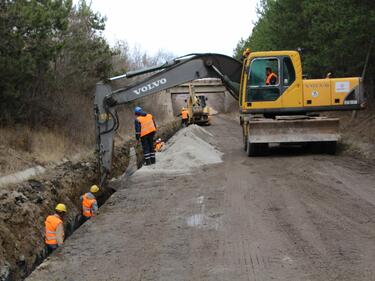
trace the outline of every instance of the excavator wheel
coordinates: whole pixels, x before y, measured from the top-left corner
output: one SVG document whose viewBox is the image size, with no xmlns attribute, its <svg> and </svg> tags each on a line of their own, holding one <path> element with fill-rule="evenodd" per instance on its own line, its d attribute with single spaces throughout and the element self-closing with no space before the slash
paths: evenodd
<svg viewBox="0 0 375 281">
<path fill-rule="evenodd" d="M 248 142 L 246 151 L 248 156 L 263 156 L 268 154 L 269 150 L 269 144 L 267 143 L 249 143 Z"/>
<path fill-rule="evenodd" d="M 324 142 L 322 148 L 323 148 L 323 152 L 327 154 L 334 155 L 336 154 L 337 142 L 335 141 L 331 141 L 327 142 Z"/>
</svg>

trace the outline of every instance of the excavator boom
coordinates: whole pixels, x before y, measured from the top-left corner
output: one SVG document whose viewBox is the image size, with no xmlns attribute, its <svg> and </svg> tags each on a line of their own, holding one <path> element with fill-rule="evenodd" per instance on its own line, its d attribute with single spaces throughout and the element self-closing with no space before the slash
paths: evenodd
<svg viewBox="0 0 375 281">
<path fill-rule="evenodd" d="M 192 54 L 182 57 L 177 58 L 162 65 L 132 72 L 108 79 L 107 83 L 101 82 L 96 85 L 95 102 L 96 131 L 97 153 L 98 153 L 101 178 L 100 182 L 103 183 L 107 175 L 110 171 L 112 163 L 113 143 L 113 134 L 119 125 L 115 107 L 144 97 L 187 82 L 202 78 L 221 78 L 223 82 L 227 87 L 234 98 L 238 99 L 238 88 L 232 86 L 233 84 L 240 83 L 242 67 L 242 63 L 230 57 L 224 55 L 207 53 L 208 54 Z M 111 85 L 111 81 L 133 77 L 142 75 L 150 72 L 151 75 L 125 88 L 112 91 Z M 227 81 L 231 81 L 230 86 Z"/>
</svg>

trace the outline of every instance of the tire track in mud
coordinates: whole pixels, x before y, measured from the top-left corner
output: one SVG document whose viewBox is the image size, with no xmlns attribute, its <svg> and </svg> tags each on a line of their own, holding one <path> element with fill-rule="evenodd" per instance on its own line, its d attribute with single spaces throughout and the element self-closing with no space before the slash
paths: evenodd
<svg viewBox="0 0 375 281">
<path fill-rule="evenodd" d="M 306 264 L 310 265 L 307 271 L 316 272 L 310 278 L 329 280 L 366 280 L 362 272 L 371 272 L 373 267 L 368 265 L 368 256 L 362 254 L 366 249 L 366 245 L 370 246 L 370 239 L 375 235 L 372 225 L 365 226 L 368 222 L 368 215 L 375 215 L 374 206 L 359 197 L 348 188 L 335 180 L 337 175 L 323 172 L 332 166 L 329 157 L 324 163 L 312 160 L 308 169 L 298 168 L 299 165 L 292 165 L 284 171 L 285 175 L 289 174 L 288 178 L 294 178 L 296 182 L 305 183 L 300 187 L 279 175 L 278 187 L 290 185 L 288 192 L 295 196 L 295 201 L 302 205 L 299 209 L 304 211 L 303 215 L 312 230 L 319 234 L 319 246 L 309 243 L 314 239 L 308 239 L 302 225 L 296 223 L 286 211 L 288 206 L 280 205 L 280 199 L 275 196 L 270 207 L 278 211 L 274 213 L 280 229 L 286 233 L 291 242 L 295 244 L 298 251 L 296 255 L 306 260 Z"/>
</svg>

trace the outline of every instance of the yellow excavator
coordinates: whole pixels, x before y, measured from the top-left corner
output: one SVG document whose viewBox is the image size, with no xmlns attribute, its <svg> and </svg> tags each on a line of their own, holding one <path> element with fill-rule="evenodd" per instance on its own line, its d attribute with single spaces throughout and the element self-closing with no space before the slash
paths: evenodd
<svg viewBox="0 0 375 281">
<path fill-rule="evenodd" d="M 357 110 L 365 107 L 365 101 L 362 81 L 360 77 L 314 79 L 303 79 L 300 54 L 296 51 L 279 51 L 253 52 L 245 50 L 243 62 L 221 54 L 191 54 L 177 58 L 158 66 L 131 72 L 97 83 L 95 97 L 95 107 L 97 152 L 102 184 L 110 171 L 112 163 L 113 139 L 114 131 L 118 128 L 119 122 L 115 107 L 184 83 L 203 78 L 220 78 L 234 98 L 239 101 L 240 124 L 242 125 L 244 148 L 249 156 L 265 153 L 270 144 L 321 144 L 326 152 L 335 153 L 337 142 L 340 136 L 338 119 L 319 116 L 319 112 L 328 111 Z M 126 79 L 146 73 L 154 74 L 125 88 L 112 91 L 111 82 L 120 79 Z"/>
<path fill-rule="evenodd" d="M 193 83 L 189 83 L 189 95 L 186 101 L 187 105 L 187 108 L 189 116 L 189 124 L 208 125 L 210 124 L 210 112 L 209 108 L 206 103 L 207 98 L 203 95 L 196 95 Z"/>
<path fill-rule="evenodd" d="M 283 51 L 251 52 L 247 49 L 244 53 L 243 69 L 239 91 L 240 118 L 243 131 L 244 148 L 249 156 L 266 153 L 270 143 L 298 143 L 319 144 L 325 152 L 333 154 L 336 149 L 336 144 L 339 139 L 339 119 L 319 116 L 317 112 L 328 111 L 353 110 L 364 108 L 365 102 L 362 81 L 361 77 L 310 79 L 303 79 L 300 55 L 298 51 Z M 270 72 L 274 75 L 273 83 L 267 82 Z"/>
</svg>

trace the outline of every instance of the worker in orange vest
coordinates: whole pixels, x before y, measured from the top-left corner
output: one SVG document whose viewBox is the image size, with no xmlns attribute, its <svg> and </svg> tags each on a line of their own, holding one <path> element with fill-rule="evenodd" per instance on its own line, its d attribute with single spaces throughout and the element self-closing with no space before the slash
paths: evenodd
<svg viewBox="0 0 375 281">
<path fill-rule="evenodd" d="M 183 106 L 179 115 L 181 116 L 181 125 L 183 128 L 187 126 L 188 125 L 189 115 L 188 110 L 185 108 Z"/>
<path fill-rule="evenodd" d="M 47 253 L 49 254 L 63 244 L 64 240 L 64 235 L 63 219 L 66 213 L 67 213 L 67 209 L 65 205 L 61 203 L 60 203 L 56 205 L 55 210 L 56 211 L 54 215 L 50 215 L 46 217 L 45 224 L 45 242 L 47 249 Z"/>
<path fill-rule="evenodd" d="M 272 70 L 270 67 L 267 67 L 266 70 L 266 85 L 275 85 L 277 82 L 277 76 Z"/>
<path fill-rule="evenodd" d="M 98 192 L 99 192 L 99 187 L 96 185 L 92 185 L 90 188 L 90 192 L 88 192 L 84 194 L 80 197 L 82 206 L 82 222 L 84 222 L 91 218 L 91 217 L 96 215 L 98 212 L 98 206 L 96 198 L 94 194 Z"/>
<path fill-rule="evenodd" d="M 159 152 L 164 148 L 165 144 L 161 139 L 162 138 L 158 138 L 155 143 L 155 148 L 154 148 L 156 152 Z"/>
<path fill-rule="evenodd" d="M 137 141 L 141 140 L 143 150 L 144 158 L 144 165 L 150 165 L 156 163 L 154 146 L 154 138 L 157 127 L 152 115 L 147 113 L 143 111 L 141 107 L 137 106 L 134 111 L 136 117 L 135 120 L 135 132 Z"/>
</svg>

